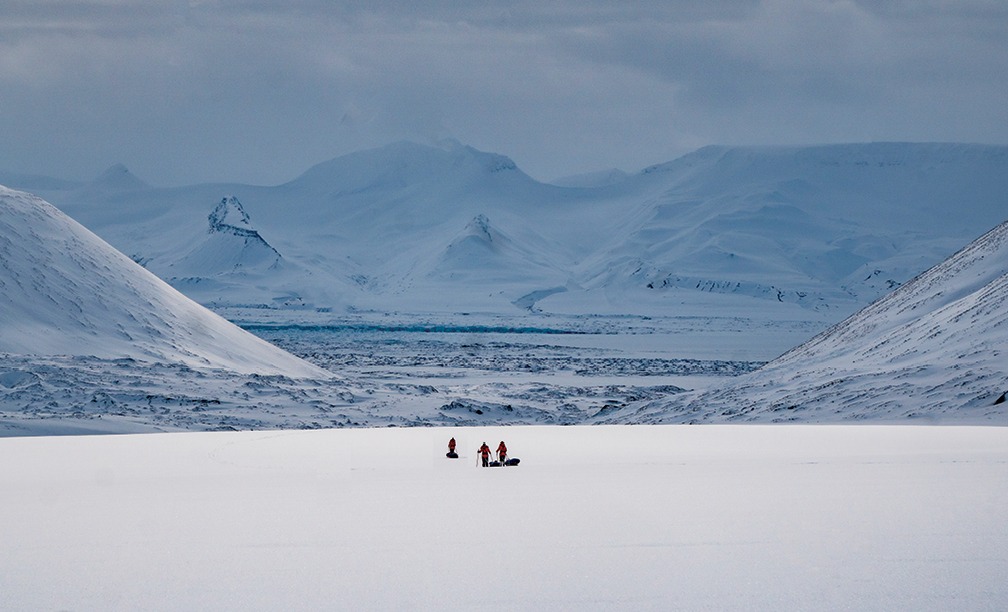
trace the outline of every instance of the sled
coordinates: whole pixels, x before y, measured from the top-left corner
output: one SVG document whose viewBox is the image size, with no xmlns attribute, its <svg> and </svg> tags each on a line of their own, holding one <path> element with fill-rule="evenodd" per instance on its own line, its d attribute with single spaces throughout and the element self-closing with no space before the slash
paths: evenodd
<svg viewBox="0 0 1008 612">
<path fill-rule="evenodd" d="M 505 466 L 516 466 L 520 463 L 520 459 L 518 458 L 509 458 L 511 459 L 507 459 L 504 463 Z"/>
<path fill-rule="evenodd" d="M 456 459 L 460 456 L 456 453 L 458 452 L 450 451 L 446 453 L 446 457 L 452 459 Z"/>
<path fill-rule="evenodd" d="M 495 461 L 491 461 L 488 463 L 488 467 L 498 467 L 502 466 L 501 462 L 494 460 Z"/>
</svg>

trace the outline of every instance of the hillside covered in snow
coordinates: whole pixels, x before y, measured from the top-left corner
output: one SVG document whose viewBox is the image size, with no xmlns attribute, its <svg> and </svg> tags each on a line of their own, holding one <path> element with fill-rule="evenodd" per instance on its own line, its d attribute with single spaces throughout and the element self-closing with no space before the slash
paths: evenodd
<svg viewBox="0 0 1008 612">
<path fill-rule="evenodd" d="M 3 322 L 0 352 L 20 354 L 89 356 L 181 363 L 191 367 L 221 368 L 237 372 L 273 375 L 320 376 L 323 371 L 282 351 L 239 328 L 188 299 L 114 249 L 54 207 L 37 197 L 3 188 L 0 192 L 0 289 L 5 297 L 0 303 L 0 318 Z"/>
<path fill-rule="evenodd" d="M 706 392 L 648 404 L 622 417 L 631 422 L 823 422 L 869 420 L 1008 424 L 1008 363 L 1003 355 L 1008 342 L 1008 226 L 1005 222 L 931 269 L 842 322 L 754 372 Z"/>
<path fill-rule="evenodd" d="M 258 338 L 190 300 L 46 202 L 34 196 L 0 186 L 0 354 L 0 430 L 31 433 L 64 432 L 152 431 L 192 426 L 207 428 L 269 422 L 269 404 L 285 405 L 288 414 L 300 406 L 294 396 L 306 387 L 332 387 L 333 375 Z M 230 407 L 245 415 L 241 418 L 205 411 L 220 406 Z M 338 403 L 339 389 L 333 388 L 332 399 Z"/>
</svg>

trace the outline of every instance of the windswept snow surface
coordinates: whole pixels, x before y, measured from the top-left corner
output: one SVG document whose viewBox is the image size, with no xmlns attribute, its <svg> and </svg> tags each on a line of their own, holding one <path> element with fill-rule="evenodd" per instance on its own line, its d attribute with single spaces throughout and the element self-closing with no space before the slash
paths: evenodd
<svg viewBox="0 0 1008 612">
<path fill-rule="evenodd" d="M 907 420 L 1008 424 L 1008 404 L 1003 401 L 1008 388 L 1008 361 L 1003 353 L 1008 345 L 1008 221 L 985 234 L 942 263 L 834 327 L 752 373 L 697 396 L 680 397 L 641 408 L 628 418 L 631 422 L 652 421 L 696 422 L 723 421 L 792 421 Z"/>
<path fill-rule="evenodd" d="M 0 542 L 0 608 L 102 610 L 455 609 L 780 610 L 998 610 L 1008 608 L 1008 531 L 1003 512 L 1008 503 L 1008 427 L 738 426 L 427 428 L 0 439 Z M 522 464 L 513 468 L 478 469 L 474 451 L 484 439 L 493 446 L 502 438 Z M 459 440 L 460 460 L 444 458 L 450 436 Z"/>
</svg>

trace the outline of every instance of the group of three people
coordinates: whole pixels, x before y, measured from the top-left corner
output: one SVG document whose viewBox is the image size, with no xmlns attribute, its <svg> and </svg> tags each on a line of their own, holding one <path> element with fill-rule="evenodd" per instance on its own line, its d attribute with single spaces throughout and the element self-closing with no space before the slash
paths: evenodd
<svg viewBox="0 0 1008 612">
<path fill-rule="evenodd" d="M 488 467 L 491 454 L 491 449 L 484 441 L 478 451 L 483 467 Z M 507 448 L 503 440 L 497 447 L 497 459 L 502 466 L 507 460 Z M 448 443 L 449 452 L 448 456 L 455 455 L 456 442 L 453 436 Z"/>
</svg>

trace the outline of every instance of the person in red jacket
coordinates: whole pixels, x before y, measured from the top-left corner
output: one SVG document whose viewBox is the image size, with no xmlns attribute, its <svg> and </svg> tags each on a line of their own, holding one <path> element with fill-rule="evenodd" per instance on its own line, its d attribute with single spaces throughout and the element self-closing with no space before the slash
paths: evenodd
<svg viewBox="0 0 1008 612">
<path fill-rule="evenodd" d="M 488 467 L 489 459 L 491 454 L 491 450 L 489 446 L 484 441 L 478 451 L 480 457 L 482 461 L 482 467 Z"/>
<path fill-rule="evenodd" d="M 497 448 L 497 454 L 498 460 L 502 465 L 506 462 L 507 458 L 507 448 L 504 442 L 505 441 L 501 441 Z"/>
<path fill-rule="evenodd" d="M 449 440 L 448 444 L 448 448 L 450 454 L 455 452 L 456 444 L 454 437 L 453 437 Z"/>
</svg>

